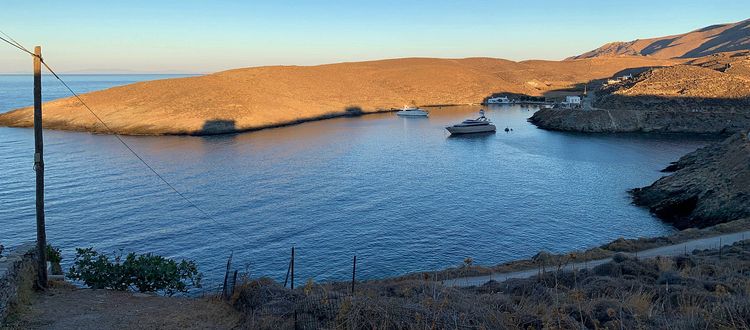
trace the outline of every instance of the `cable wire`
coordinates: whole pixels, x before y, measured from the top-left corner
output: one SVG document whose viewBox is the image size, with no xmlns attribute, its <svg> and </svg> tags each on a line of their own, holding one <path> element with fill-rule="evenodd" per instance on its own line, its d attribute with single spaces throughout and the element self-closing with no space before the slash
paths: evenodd
<svg viewBox="0 0 750 330">
<path fill-rule="evenodd" d="M 211 220 L 239 239 L 243 239 L 242 237 L 221 223 L 193 202 L 177 189 L 160 174 L 150 165 L 130 146 L 96 114 L 76 92 L 72 90 L 68 84 L 40 57 L 40 61 L 49 72 L 52 73 L 55 78 L 59 80 L 66 89 L 107 129 L 110 134 L 114 135 L 119 142 L 165 184 L 191 206 L 200 212 L 202 215 Z M 2 31 L 0 31 L 4 36 L 13 41 L 12 42 L 2 37 L 0 39 L 20 50 L 30 54 L 36 57 L 37 55 L 31 52 Z"/>
<path fill-rule="evenodd" d="M 16 42 L 6 34 L 4 32 L 0 31 L 0 32 L 8 38 L 14 41 L 15 42 L 12 42 L 2 37 L 0 37 L 0 41 L 1 40 L 20 50 L 29 54 L 33 56 L 35 56 L 35 54 L 31 52 L 27 49 L 21 45 Z"/>
</svg>

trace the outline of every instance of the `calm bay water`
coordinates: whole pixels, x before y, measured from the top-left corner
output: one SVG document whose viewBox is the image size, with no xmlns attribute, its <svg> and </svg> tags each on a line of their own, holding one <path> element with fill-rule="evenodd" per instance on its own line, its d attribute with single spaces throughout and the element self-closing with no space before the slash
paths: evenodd
<svg viewBox="0 0 750 330">
<path fill-rule="evenodd" d="M 649 135 L 587 135 L 542 131 L 525 121 L 536 109 L 517 106 L 491 107 L 487 114 L 500 128 L 509 127 L 514 131 L 481 136 L 449 137 L 443 126 L 477 115 L 478 107 L 454 107 L 432 110 L 430 118 L 399 118 L 392 113 L 335 119 L 244 134 L 204 137 L 127 137 L 123 138 L 173 185 L 219 221 L 204 218 L 158 180 L 112 136 L 56 131 L 45 131 L 48 240 L 63 249 L 65 262 L 71 262 L 75 247 L 94 247 L 100 250 L 149 252 L 196 260 L 212 286 L 220 282 L 228 253 L 234 251 L 235 264 L 248 268 L 254 276 L 265 275 L 284 280 L 291 245 L 297 248 L 296 272 L 299 279 L 344 280 L 350 276 L 351 256 L 358 255 L 358 278 L 375 278 L 456 265 L 469 256 L 480 264 L 492 264 L 532 256 L 542 249 L 557 252 L 592 247 L 620 237 L 664 235 L 674 230 L 632 204 L 625 190 L 646 185 L 663 175 L 658 171 L 684 154 L 711 141 L 704 137 Z M 31 129 L 0 128 L 0 243 L 10 246 L 35 239 L 34 210 L 33 133 Z M 31 79 L 27 76 L 0 76 L 0 112 L 31 104 Z M 118 76 L 66 76 L 75 91 L 85 92 L 142 80 L 160 79 L 168 76 L 126 75 Z M 46 99 L 68 96 L 53 81 L 45 77 Z"/>
</svg>

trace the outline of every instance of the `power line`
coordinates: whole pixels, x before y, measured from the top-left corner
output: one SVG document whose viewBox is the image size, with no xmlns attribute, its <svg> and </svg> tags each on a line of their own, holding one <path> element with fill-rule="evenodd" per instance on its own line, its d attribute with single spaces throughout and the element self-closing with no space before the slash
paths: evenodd
<svg viewBox="0 0 750 330">
<path fill-rule="evenodd" d="M 14 47 L 20 49 L 20 50 L 29 54 L 33 56 L 35 56 L 35 54 L 31 52 L 16 41 L 11 37 L 2 31 L 0 31 L 1 35 L 2 34 L 9 39 L 13 41 L 12 42 L 0 36 L 0 40 L 4 41 Z"/>
<path fill-rule="evenodd" d="M 110 134 L 114 135 L 119 142 L 165 184 L 191 206 L 197 210 L 203 215 L 217 224 L 236 237 L 240 239 L 243 238 L 221 223 L 193 202 L 178 190 L 170 183 L 150 165 L 133 149 L 113 130 L 90 108 L 76 92 L 72 90 L 66 82 L 40 57 L 40 60 L 46 69 L 50 71 L 56 79 L 60 81 L 65 88 L 104 126 Z M 20 50 L 35 56 L 38 56 L 31 52 L 4 32 L 0 31 L 4 36 L 11 40 L 10 41 L 2 37 L 0 39 Z"/>
</svg>

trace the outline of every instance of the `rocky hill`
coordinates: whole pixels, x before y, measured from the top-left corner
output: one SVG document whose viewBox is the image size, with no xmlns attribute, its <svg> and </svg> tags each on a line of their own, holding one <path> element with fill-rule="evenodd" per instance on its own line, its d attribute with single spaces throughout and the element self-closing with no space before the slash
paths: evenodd
<svg viewBox="0 0 750 330">
<path fill-rule="evenodd" d="M 694 58 L 706 56 L 716 53 L 743 50 L 750 50 L 750 19 L 741 22 L 708 26 L 688 33 L 663 37 L 644 39 L 639 39 L 627 42 L 615 42 L 606 44 L 596 49 L 577 56 L 570 57 L 568 60 L 602 57 L 625 56 L 646 56 L 656 58 Z"/>
<path fill-rule="evenodd" d="M 750 52 L 731 54 L 718 54 L 680 65 L 649 70 L 639 75 L 634 79 L 605 87 L 597 93 L 599 96 L 595 106 L 605 109 L 654 110 L 687 111 L 747 111 L 750 107 L 750 76 L 746 76 L 750 61 Z"/>
<path fill-rule="evenodd" d="M 722 142 L 702 148 L 683 157 L 665 170 L 675 173 L 660 179 L 647 187 L 632 190 L 635 203 L 649 208 L 654 214 L 681 229 L 692 227 L 705 227 L 750 216 L 750 139 L 747 133 L 738 133 Z"/>
<path fill-rule="evenodd" d="M 211 134 L 252 130 L 335 116 L 352 115 L 380 111 L 413 103 L 420 105 L 478 103 L 491 94 L 500 92 L 539 95 L 570 88 L 588 80 L 608 77 L 627 68 L 673 65 L 681 61 L 635 57 L 596 59 L 577 61 L 528 61 L 518 62 L 487 58 L 450 59 L 414 58 L 308 66 L 283 66 L 244 68 L 195 77 L 142 82 L 81 95 L 83 99 L 112 130 L 121 134 Z M 44 103 L 44 124 L 45 128 L 101 132 L 108 132 L 76 99 L 68 98 Z M 0 126 L 32 127 L 32 108 L 25 108 L 0 115 Z"/>
<path fill-rule="evenodd" d="M 647 70 L 626 81 L 605 86 L 597 91 L 593 109 L 584 111 L 554 109 L 537 111 L 529 121 L 542 128 L 556 130 L 592 132 L 631 132 L 640 131 L 706 133 L 731 133 L 744 131 L 750 129 L 750 52 L 734 52 L 717 54 L 689 61 L 684 64 Z"/>
</svg>

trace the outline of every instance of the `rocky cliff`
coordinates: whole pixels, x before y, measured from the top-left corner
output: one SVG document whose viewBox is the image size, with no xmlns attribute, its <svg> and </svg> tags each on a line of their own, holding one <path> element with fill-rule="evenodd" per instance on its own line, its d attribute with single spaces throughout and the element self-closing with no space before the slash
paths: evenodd
<svg viewBox="0 0 750 330">
<path fill-rule="evenodd" d="M 750 52 L 735 52 L 718 54 L 690 61 L 684 64 L 647 70 L 626 81 L 607 85 L 598 90 L 594 110 L 543 110 L 534 114 L 530 121 L 542 128 L 554 130 L 592 132 L 637 132 L 732 133 L 750 129 Z"/>
<path fill-rule="evenodd" d="M 721 142 L 702 148 L 684 156 L 679 160 L 668 167 L 665 171 L 674 171 L 671 175 L 661 178 L 648 187 L 632 189 L 634 203 L 646 207 L 658 217 L 680 229 L 695 227 L 705 227 L 750 216 L 750 139 L 747 133 L 738 133 Z"/>
<path fill-rule="evenodd" d="M 721 134 L 739 132 L 750 129 L 750 112 L 704 112 L 649 110 L 612 110 L 606 109 L 590 110 L 544 109 L 533 114 L 529 121 L 541 128 L 551 130 L 596 133 L 615 132 L 653 132 L 676 133 L 698 133 Z"/>
</svg>

